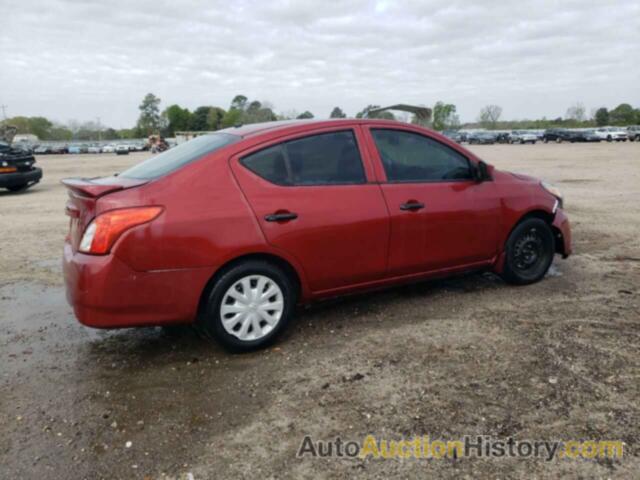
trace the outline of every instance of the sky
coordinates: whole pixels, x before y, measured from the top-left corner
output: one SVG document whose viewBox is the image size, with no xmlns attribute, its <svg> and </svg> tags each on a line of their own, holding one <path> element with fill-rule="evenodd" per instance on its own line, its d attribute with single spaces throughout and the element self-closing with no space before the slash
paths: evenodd
<svg viewBox="0 0 640 480">
<path fill-rule="evenodd" d="M 134 126 L 142 97 L 151 91 L 162 99 L 161 109 L 175 103 L 193 109 L 203 104 L 227 108 L 236 93 L 271 104 L 276 112 L 311 111 L 317 118 L 326 118 L 334 106 L 340 106 L 350 117 L 369 104 L 388 105 L 400 102 L 431 106 L 437 101 L 455 104 L 462 121 L 474 121 L 483 105 L 496 104 L 503 108 L 502 119 L 551 118 L 564 115 L 569 106 L 582 101 L 588 113 L 600 106 L 612 108 L 624 101 L 640 108 L 640 2 L 636 0 L 577 0 L 553 1 L 377 0 L 315 1 L 293 0 L 232 1 L 64 0 L 0 0 L 3 21 L 0 30 L 0 105 L 6 105 L 6 115 L 45 116 L 60 122 L 102 119 L 101 123 L 118 129 Z"/>
</svg>

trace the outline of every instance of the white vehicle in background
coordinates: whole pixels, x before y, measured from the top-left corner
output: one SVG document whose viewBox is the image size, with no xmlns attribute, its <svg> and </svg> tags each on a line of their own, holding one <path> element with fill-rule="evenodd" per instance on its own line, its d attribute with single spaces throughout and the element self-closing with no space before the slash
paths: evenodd
<svg viewBox="0 0 640 480">
<path fill-rule="evenodd" d="M 515 130 L 510 133 L 510 143 L 518 143 L 523 144 L 528 143 L 535 144 L 538 140 L 538 135 L 534 132 L 523 130 Z"/>
<path fill-rule="evenodd" d="M 120 144 L 119 146 L 118 144 L 115 150 L 115 151 L 117 155 L 128 155 L 130 150 L 129 151 L 129 146 L 125 144 Z"/>
<path fill-rule="evenodd" d="M 635 126 L 631 126 L 627 127 L 627 134 L 630 141 L 640 141 L 640 126 L 636 125 Z"/>
<path fill-rule="evenodd" d="M 628 137 L 627 131 L 620 127 L 598 127 L 594 132 L 598 137 L 609 142 L 614 141 L 627 141 Z"/>
<path fill-rule="evenodd" d="M 108 144 L 103 147 L 102 150 L 103 153 L 114 153 L 116 150 L 116 146 L 112 144 Z"/>
<path fill-rule="evenodd" d="M 102 152 L 102 148 L 98 145 L 90 145 L 87 150 L 87 153 L 100 153 Z"/>
</svg>

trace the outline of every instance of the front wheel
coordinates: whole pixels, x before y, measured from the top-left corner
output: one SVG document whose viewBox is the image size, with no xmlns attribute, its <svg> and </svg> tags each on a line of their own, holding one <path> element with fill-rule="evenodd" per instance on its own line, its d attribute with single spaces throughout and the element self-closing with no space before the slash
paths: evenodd
<svg viewBox="0 0 640 480">
<path fill-rule="evenodd" d="M 8 190 L 12 192 L 19 192 L 25 190 L 30 187 L 30 184 L 26 183 L 24 184 L 11 186 L 7 187 Z"/>
<path fill-rule="evenodd" d="M 250 260 L 236 265 L 222 273 L 209 293 L 204 310 L 201 314 L 198 323 L 199 330 L 207 336 L 213 337 L 226 347 L 238 351 L 248 351 L 263 347 L 272 342 L 284 329 L 293 315 L 297 299 L 297 289 L 289 276 L 278 267 L 271 263 L 259 260 Z"/>
<path fill-rule="evenodd" d="M 511 233 L 507 241 L 505 250 L 505 263 L 502 277 L 509 283 L 517 285 L 524 285 L 536 282 L 543 278 L 552 263 L 555 250 L 555 241 L 549 225 L 544 221 L 538 218 L 529 218 L 517 225 Z"/>
</svg>

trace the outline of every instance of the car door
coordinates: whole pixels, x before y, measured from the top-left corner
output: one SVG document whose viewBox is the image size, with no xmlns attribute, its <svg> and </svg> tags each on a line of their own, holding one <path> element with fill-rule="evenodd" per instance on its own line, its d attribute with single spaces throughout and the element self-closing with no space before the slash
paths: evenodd
<svg viewBox="0 0 640 480">
<path fill-rule="evenodd" d="M 366 128 L 368 145 L 373 152 L 372 159 L 377 162 L 382 191 L 391 216 L 391 231 L 389 249 L 388 274 L 394 276 L 443 270 L 486 263 L 494 259 L 497 252 L 498 226 L 500 202 L 492 181 L 479 182 L 475 180 L 469 159 L 459 150 L 417 130 L 371 126 Z"/>
<path fill-rule="evenodd" d="M 296 259 L 304 270 L 310 289 L 315 293 L 379 279 L 385 274 L 390 224 L 386 204 L 366 157 L 359 148 L 362 132 L 357 126 L 349 127 L 336 128 L 298 134 L 257 146 L 231 159 L 232 169 L 253 210 L 268 243 Z"/>
</svg>

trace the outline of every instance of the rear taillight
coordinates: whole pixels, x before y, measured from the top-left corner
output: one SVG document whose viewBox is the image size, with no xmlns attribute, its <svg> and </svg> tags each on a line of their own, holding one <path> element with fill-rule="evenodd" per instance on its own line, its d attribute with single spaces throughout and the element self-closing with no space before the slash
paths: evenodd
<svg viewBox="0 0 640 480">
<path fill-rule="evenodd" d="M 151 206 L 147 207 L 140 207 L 120 209 L 108 211 L 97 216 L 87 227 L 81 240 L 79 247 L 79 251 L 90 254 L 103 255 L 108 253 L 118 238 L 127 230 L 134 227 L 151 221 L 157 217 L 162 212 L 163 208 L 159 206 Z"/>
</svg>

